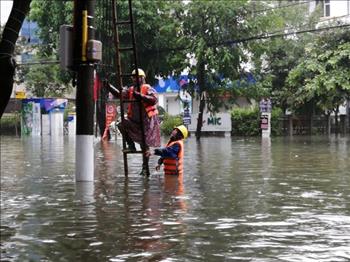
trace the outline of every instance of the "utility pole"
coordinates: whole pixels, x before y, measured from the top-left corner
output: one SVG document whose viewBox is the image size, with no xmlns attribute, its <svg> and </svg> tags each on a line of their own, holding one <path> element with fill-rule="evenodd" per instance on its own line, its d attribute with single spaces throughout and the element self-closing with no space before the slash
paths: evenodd
<svg viewBox="0 0 350 262">
<path fill-rule="evenodd" d="M 73 69 L 76 73 L 77 81 L 76 104 L 76 115 L 77 119 L 76 134 L 76 175 L 75 177 L 77 182 L 84 181 L 94 181 L 94 149 L 93 142 L 94 138 L 93 133 L 94 109 L 93 94 L 94 72 L 94 65 L 95 61 L 89 57 L 88 45 L 90 40 L 94 40 L 95 36 L 93 24 L 95 0 L 74 0 L 73 48 Z"/>
</svg>

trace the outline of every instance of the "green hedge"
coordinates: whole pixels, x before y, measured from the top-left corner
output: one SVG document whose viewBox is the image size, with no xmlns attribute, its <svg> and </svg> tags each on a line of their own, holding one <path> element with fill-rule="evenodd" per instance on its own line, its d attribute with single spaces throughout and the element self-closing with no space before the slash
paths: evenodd
<svg viewBox="0 0 350 262">
<path fill-rule="evenodd" d="M 235 108 L 231 111 L 232 127 L 232 134 L 236 136 L 257 136 L 261 134 L 260 123 L 260 113 L 258 108 Z M 282 114 L 282 110 L 278 108 L 273 108 L 271 115 L 271 134 L 275 136 L 282 134 L 282 129 L 280 125 L 282 123 L 278 120 Z"/>
<path fill-rule="evenodd" d="M 259 126 L 260 121 L 259 110 L 256 108 L 235 108 L 231 111 L 232 129 L 232 134 L 238 136 L 255 136 L 259 135 L 260 131 Z"/>
<path fill-rule="evenodd" d="M 283 122 L 281 121 L 280 120 L 283 115 L 283 113 L 282 109 L 278 108 L 273 108 L 271 114 L 271 135 L 274 136 L 280 136 L 283 134 L 283 130 L 282 128 Z"/>
<path fill-rule="evenodd" d="M 0 122 L 0 128 L 1 134 L 5 135 L 16 135 L 16 131 L 18 135 L 19 134 L 21 133 L 21 119 L 20 114 L 4 114 L 1 119 Z"/>
<path fill-rule="evenodd" d="M 161 127 L 161 133 L 166 136 L 170 135 L 174 127 L 179 125 L 183 124 L 183 122 L 182 117 L 178 115 L 176 116 L 172 116 L 166 113 L 164 113 L 163 122 L 162 120 Z"/>
</svg>

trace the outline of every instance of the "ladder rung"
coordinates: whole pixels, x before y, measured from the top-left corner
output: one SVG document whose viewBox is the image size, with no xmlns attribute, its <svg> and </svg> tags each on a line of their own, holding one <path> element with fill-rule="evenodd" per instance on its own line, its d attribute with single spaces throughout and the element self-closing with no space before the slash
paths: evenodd
<svg viewBox="0 0 350 262">
<path fill-rule="evenodd" d="M 136 76 L 134 74 L 121 74 L 121 77 L 129 77 Z"/>
<path fill-rule="evenodd" d="M 138 102 L 139 100 L 132 99 L 134 100 L 127 99 L 123 99 L 123 101 L 121 102 L 125 103 L 129 103 Z"/>
<path fill-rule="evenodd" d="M 122 151 L 124 152 L 122 153 L 127 154 L 143 154 L 143 151 L 128 151 L 128 149 Z"/>
<path fill-rule="evenodd" d="M 132 47 L 123 47 L 118 49 L 120 51 L 132 51 L 135 49 Z"/>
<path fill-rule="evenodd" d="M 115 24 L 120 25 L 124 25 L 131 24 L 131 21 L 129 20 L 125 20 L 127 21 L 117 21 L 117 23 Z"/>
</svg>

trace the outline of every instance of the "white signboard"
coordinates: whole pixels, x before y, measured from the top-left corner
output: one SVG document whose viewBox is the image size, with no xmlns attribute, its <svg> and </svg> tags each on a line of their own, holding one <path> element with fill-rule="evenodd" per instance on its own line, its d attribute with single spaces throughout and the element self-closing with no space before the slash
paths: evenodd
<svg viewBox="0 0 350 262">
<path fill-rule="evenodd" d="M 232 130 L 231 117 L 230 113 L 218 113 L 216 114 L 203 114 L 203 122 L 202 131 L 205 132 L 229 132 Z M 191 124 L 187 127 L 190 132 L 196 131 L 198 119 L 198 114 L 191 114 Z"/>
<path fill-rule="evenodd" d="M 271 131 L 271 113 L 268 113 L 264 112 L 266 113 L 261 113 L 260 122 L 261 127 L 262 131 L 262 137 L 270 137 Z"/>
</svg>

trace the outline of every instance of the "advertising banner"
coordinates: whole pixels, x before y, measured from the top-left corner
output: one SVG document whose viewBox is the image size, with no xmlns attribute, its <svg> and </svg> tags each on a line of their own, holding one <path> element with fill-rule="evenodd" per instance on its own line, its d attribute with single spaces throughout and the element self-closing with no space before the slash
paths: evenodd
<svg viewBox="0 0 350 262">
<path fill-rule="evenodd" d="M 110 139 L 110 135 L 109 128 L 112 122 L 116 120 L 117 113 L 117 109 L 115 104 L 111 102 L 106 104 L 106 123 L 104 132 L 102 138 L 104 140 L 108 140 Z"/>
<path fill-rule="evenodd" d="M 106 106 L 106 127 L 107 129 L 114 120 L 115 122 L 116 116 L 116 105 L 113 103 L 107 103 Z"/>
<path fill-rule="evenodd" d="M 40 136 L 41 134 L 41 110 L 40 103 L 34 103 L 33 106 L 33 114 L 32 131 L 32 135 L 36 136 Z"/>
</svg>

